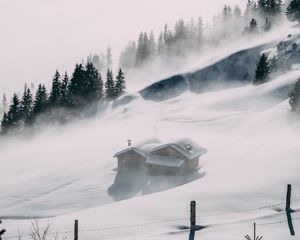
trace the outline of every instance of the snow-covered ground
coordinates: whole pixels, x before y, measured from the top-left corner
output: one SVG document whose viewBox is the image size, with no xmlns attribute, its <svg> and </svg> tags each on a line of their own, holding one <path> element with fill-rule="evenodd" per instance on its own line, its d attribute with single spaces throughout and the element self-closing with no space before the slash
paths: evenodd
<svg viewBox="0 0 300 240">
<path fill-rule="evenodd" d="M 160 102 L 145 101 L 139 96 L 127 105 L 116 108 L 110 113 L 91 120 L 80 121 L 61 128 L 50 128 L 35 138 L 27 141 L 9 142 L 0 147 L 1 182 L 0 201 L 0 215 L 7 230 L 4 239 L 13 238 L 18 228 L 25 233 L 25 240 L 30 229 L 30 217 L 43 217 L 41 224 L 51 223 L 51 233 L 61 232 L 59 236 L 72 239 L 73 221 L 79 219 L 80 239 L 188 239 L 188 231 L 180 229 L 180 226 L 189 224 L 189 200 L 197 200 L 197 223 L 208 227 L 196 233 L 196 238 L 207 240 L 243 239 L 245 234 L 252 234 L 252 225 L 254 221 L 258 224 L 258 234 L 273 240 L 296 239 L 300 232 L 300 211 L 292 214 L 296 237 L 290 237 L 285 211 L 278 211 L 285 208 L 286 186 L 289 182 L 293 186 L 292 199 L 292 207 L 296 210 L 300 209 L 300 133 L 299 122 L 291 117 L 287 97 L 283 100 L 281 92 L 284 87 L 293 83 L 300 74 L 300 69 L 284 74 L 270 82 L 260 86 L 247 86 L 200 94 L 187 92 L 176 98 Z M 181 186 L 158 193 L 142 196 L 114 203 L 107 193 L 107 188 L 113 183 L 115 175 L 116 160 L 112 158 L 113 154 L 127 145 L 126 139 L 131 139 L 135 142 L 152 137 L 156 137 L 166 141 L 175 138 L 190 137 L 209 150 L 201 159 L 200 163 L 206 173 L 203 178 Z"/>
</svg>

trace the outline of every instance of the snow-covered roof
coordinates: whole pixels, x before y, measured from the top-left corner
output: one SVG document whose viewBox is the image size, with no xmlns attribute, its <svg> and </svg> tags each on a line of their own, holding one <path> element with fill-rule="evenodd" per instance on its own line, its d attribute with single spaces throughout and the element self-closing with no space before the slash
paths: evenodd
<svg viewBox="0 0 300 240">
<path fill-rule="evenodd" d="M 165 156 L 153 154 L 154 155 L 151 155 L 147 158 L 146 163 L 148 164 L 161 166 L 172 167 L 180 168 L 184 162 L 184 160 L 173 157 L 167 156 Z"/>
<path fill-rule="evenodd" d="M 134 151 L 146 158 L 150 156 L 155 155 L 155 151 L 168 147 L 171 147 L 180 153 L 186 158 L 191 160 L 204 154 L 208 151 L 207 150 L 192 140 L 188 138 L 184 138 L 170 143 L 165 144 L 161 144 L 163 143 L 157 139 L 149 139 L 139 143 L 137 145 L 129 147 L 118 152 L 113 157 L 117 157 L 128 152 L 133 151 Z"/>
<path fill-rule="evenodd" d="M 118 152 L 114 154 L 114 157 L 117 157 L 125 153 L 132 151 L 134 151 L 146 158 L 148 157 L 149 153 L 146 151 L 144 151 L 136 147 L 129 147 L 125 149 Z"/>
<path fill-rule="evenodd" d="M 124 149 L 114 154 L 114 157 L 117 157 L 125 153 L 132 151 L 134 151 L 146 158 L 149 156 L 151 150 L 161 144 L 161 143 L 162 142 L 155 138 L 151 138 L 138 143 L 137 144 L 130 147 Z"/>
<path fill-rule="evenodd" d="M 153 149 L 152 152 L 168 147 L 172 147 L 187 158 L 191 160 L 202 155 L 206 153 L 207 151 L 206 149 L 198 144 L 192 140 L 188 138 L 184 138 L 173 142 L 158 146 Z"/>
</svg>

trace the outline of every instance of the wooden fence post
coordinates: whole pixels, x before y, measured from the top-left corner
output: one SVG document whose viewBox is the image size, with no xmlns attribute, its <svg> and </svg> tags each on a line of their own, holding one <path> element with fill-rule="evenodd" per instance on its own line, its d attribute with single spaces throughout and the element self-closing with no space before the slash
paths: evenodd
<svg viewBox="0 0 300 240">
<path fill-rule="evenodd" d="M 74 229 L 74 240 L 78 240 L 78 220 L 75 220 Z"/>
<path fill-rule="evenodd" d="M 291 199 L 291 184 L 288 184 L 287 187 L 287 191 L 286 202 L 286 206 L 285 210 L 288 211 L 292 210 L 291 209 L 290 207 Z"/>
<path fill-rule="evenodd" d="M 189 240 L 194 240 L 195 236 L 196 226 L 196 203 L 195 201 L 191 201 L 190 204 L 190 229 Z"/>
<path fill-rule="evenodd" d="M 195 201 L 191 201 L 190 204 L 190 222 L 191 228 L 194 227 L 195 227 L 196 223 L 196 203 Z"/>
<path fill-rule="evenodd" d="M 256 240 L 256 223 L 254 221 L 254 236 L 253 240 Z"/>
<path fill-rule="evenodd" d="M 1 229 L 0 232 L 0 240 L 2 240 L 2 236 L 6 231 L 6 229 Z M 1 219 L 0 221 L 0 225 L 2 223 Z"/>
<path fill-rule="evenodd" d="M 291 236 L 295 236 L 295 231 L 293 225 L 291 213 L 294 211 L 291 208 L 291 194 L 292 188 L 291 184 L 288 184 L 287 187 L 286 203 L 286 207 L 285 208 L 288 224 L 288 225 L 290 232 Z"/>
</svg>

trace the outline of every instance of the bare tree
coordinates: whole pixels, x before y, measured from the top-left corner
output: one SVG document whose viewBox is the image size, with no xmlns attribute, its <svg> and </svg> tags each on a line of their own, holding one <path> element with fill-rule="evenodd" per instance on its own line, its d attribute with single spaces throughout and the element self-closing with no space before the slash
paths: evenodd
<svg viewBox="0 0 300 240">
<path fill-rule="evenodd" d="M 31 231 L 29 235 L 32 240 L 47 240 L 51 224 L 47 224 L 46 226 L 40 226 L 38 219 L 34 219 L 31 224 Z"/>
</svg>

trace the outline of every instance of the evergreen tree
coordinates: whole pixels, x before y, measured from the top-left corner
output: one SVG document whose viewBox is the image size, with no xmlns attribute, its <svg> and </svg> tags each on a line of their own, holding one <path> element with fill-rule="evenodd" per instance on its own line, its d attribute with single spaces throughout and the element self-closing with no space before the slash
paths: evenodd
<svg viewBox="0 0 300 240">
<path fill-rule="evenodd" d="M 70 106 L 69 105 L 70 100 L 69 99 L 69 91 L 68 93 L 69 87 L 69 78 L 67 72 L 65 72 L 65 73 L 62 80 L 61 85 L 61 92 L 60 105 L 66 107 Z"/>
<path fill-rule="evenodd" d="M 3 112 L 7 112 L 8 108 L 8 104 L 7 99 L 5 94 L 3 94 L 2 103 L 2 108 Z"/>
<path fill-rule="evenodd" d="M 33 97 L 30 89 L 25 84 L 24 92 L 22 96 L 20 105 L 21 117 L 24 121 L 26 123 L 30 117 L 32 113 L 33 101 Z"/>
<path fill-rule="evenodd" d="M 143 33 L 140 33 L 138 40 L 137 46 L 136 61 L 136 66 L 137 66 L 141 65 L 144 61 L 146 57 L 146 50 L 145 37 Z"/>
<path fill-rule="evenodd" d="M 272 25 L 269 19 L 267 17 L 263 28 L 265 32 L 266 31 L 269 31 L 272 27 Z"/>
<path fill-rule="evenodd" d="M 203 26 L 203 21 L 201 17 L 199 17 L 198 20 L 196 34 L 196 39 L 197 39 L 196 43 L 196 47 L 199 48 L 203 42 L 203 37 L 204 39 L 203 34 L 204 31 Z"/>
<path fill-rule="evenodd" d="M 134 67 L 136 63 L 136 54 L 137 56 L 136 42 L 134 41 L 132 41 L 128 43 L 125 49 L 126 50 L 123 50 L 120 57 L 119 64 L 120 66 L 126 69 L 130 69 Z"/>
<path fill-rule="evenodd" d="M 160 33 L 158 40 L 157 51 L 159 56 L 160 54 L 160 56 L 164 55 L 165 51 L 165 46 L 163 38 L 163 33 Z"/>
<path fill-rule="evenodd" d="M 293 90 L 292 91 L 289 96 L 289 103 L 291 107 L 291 109 L 293 112 L 297 112 L 299 115 L 300 111 L 300 78 L 299 78 L 296 83 Z"/>
<path fill-rule="evenodd" d="M 270 73 L 271 68 L 266 55 L 264 54 L 262 54 L 262 56 L 260 58 L 256 68 L 255 77 L 253 81 L 254 84 L 257 85 L 261 84 L 267 81 L 268 80 L 268 76 Z"/>
<path fill-rule="evenodd" d="M 124 94 L 126 89 L 126 86 L 124 73 L 121 68 L 120 68 L 118 73 L 116 77 L 115 89 L 115 93 L 116 97 L 118 97 Z"/>
<path fill-rule="evenodd" d="M 256 33 L 258 31 L 257 26 L 257 22 L 254 18 L 252 19 L 251 19 L 249 27 L 249 32 L 252 33 Z"/>
<path fill-rule="evenodd" d="M 288 19 L 291 21 L 298 21 L 300 24 L 300 0 L 291 0 L 291 1 L 288 6 L 286 10 L 286 14 Z"/>
<path fill-rule="evenodd" d="M 112 56 L 112 52 L 110 47 L 107 47 L 106 56 L 106 68 L 111 69 L 113 64 Z"/>
<path fill-rule="evenodd" d="M 13 96 L 12 103 L 10 106 L 7 114 L 4 114 L 1 124 L 1 127 L 2 133 L 7 133 L 11 131 L 16 132 L 14 131 L 19 131 L 21 126 L 21 113 L 20 102 L 19 98 L 17 94 L 14 94 Z"/>
<path fill-rule="evenodd" d="M 5 112 L 4 112 L 1 122 L 1 134 L 6 134 L 8 131 L 10 127 L 10 122 L 8 118 L 8 114 Z"/>
<path fill-rule="evenodd" d="M 46 85 L 39 84 L 35 97 L 33 109 L 33 118 L 37 116 L 37 115 L 42 113 L 46 111 L 48 106 L 48 97 L 47 90 L 45 86 Z"/>
<path fill-rule="evenodd" d="M 100 100 L 100 99 L 103 95 L 103 85 L 102 81 L 101 76 L 98 71 L 91 62 L 86 65 L 86 75 L 85 77 L 86 81 L 86 85 L 83 90 L 84 91 L 85 101 L 88 102 L 94 102 Z"/>
<path fill-rule="evenodd" d="M 107 99 L 114 99 L 115 95 L 115 83 L 113 78 L 113 74 L 111 70 L 108 69 L 107 72 L 106 76 L 105 89 L 105 95 Z"/>
<path fill-rule="evenodd" d="M 62 89 L 61 82 L 60 78 L 61 78 L 60 74 L 57 69 L 53 78 L 52 85 L 52 87 L 49 99 L 49 105 L 52 107 L 56 107 L 60 106 L 61 100 L 61 93 Z"/>
<path fill-rule="evenodd" d="M 69 85 L 69 89 L 68 89 L 70 96 L 69 101 L 70 99 L 70 105 L 74 107 L 79 107 L 83 105 L 83 103 L 85 96 L 85 91 L 84 91 L 86 84 L 87 86 L 86 75 L 85 70 L 82 64 L 76 64 L 74 71 L 72 75 L 71 81 Z"/>
<path fill-rule="evenodd" d="M 261 16 L 265 17 L 265 16 L 269 17 L 273 17 L 276 16 L 282 12 L 282 9 L 283 5 L 282 0 L 259 0 L 258 3 L 258 8 L 261 15 Z"/>
<path fill-rule="evenodd" d="M 148 46 L 149 56 L 147 57 L 151 57 L 150 58 L 156 55 L 156 44 L 154 35 L 153 31 L 151 31 L 149 39 Z"/>
<path fill-rule="evenodd" d="M 240 19 L 242 15 L 242 11 L 240 7 L 237 5 L 236 5 L 233 12 L 234 14 L 234 16 L 236 19 Z"/>
</svg>

